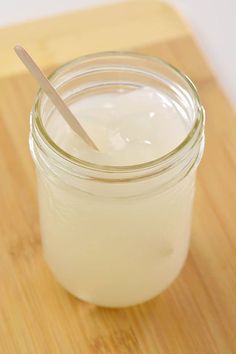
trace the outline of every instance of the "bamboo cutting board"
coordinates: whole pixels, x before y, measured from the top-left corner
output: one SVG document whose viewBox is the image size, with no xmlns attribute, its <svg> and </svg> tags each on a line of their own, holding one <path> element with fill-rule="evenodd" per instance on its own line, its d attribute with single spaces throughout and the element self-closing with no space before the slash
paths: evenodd
<svg viewBox="0 0 236 354">
<path fill-rule="evenodd" d="M 188 29 L 173 9 L 157 1 L 136 1 L 92 9 L 6 28 L 0 31 L 0 242 L 0 354 L 194 354 L 232 354 L 236 353 L 236 201 L 236 122 L 234 113 L 195 44 Z M 114 310 L 95 307 L 77 300 L 58 285 L 50 273 L 42 257 L 39 229 L 34 170 L 28 149 L 29 113 L 37 88 L 14 54 L 12 48 L 18 42 L 25 46 L 48 72 L 64 62 L 80 55 L 96 51 L 126 49 L 159 56 L 180 68 L 190 76 L 196 84 L 207 113 L 206 150 L 199 172 L 193 220 L 191 249 L 185 266 L 180 276 L 170 288 L 158 297 L 142 305 L 125 309 Z"/>
</svg>

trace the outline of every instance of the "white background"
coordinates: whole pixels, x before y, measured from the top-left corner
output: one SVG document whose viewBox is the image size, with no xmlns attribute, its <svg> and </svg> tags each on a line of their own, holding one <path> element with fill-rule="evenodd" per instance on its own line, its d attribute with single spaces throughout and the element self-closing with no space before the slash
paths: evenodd
<svg viewBox="0 0 236 354">
<path fill-rule="evenodd" d="M 175 5 L 179 10 L 188 20 L 192 28 L 199 43 L 226 92 L 231 99 L 232 103 L 236 106 L 236 0 L 166 0 Z M 25 0 L 0 0 L 0 26 L 2 26 L 33 19 L 83 8 L 86 7 L 96 6 L 102 4 L 115 2 L 120 0 Z"/>
<path fill-rule="evenodd" d="M 171 3 L 174 4 L 187 19 L 193 30 L 200 46 L 208 59 L 214 72 L 232 103 L 236 107 L 236 0 L 167 0 Z"/>
</svg>

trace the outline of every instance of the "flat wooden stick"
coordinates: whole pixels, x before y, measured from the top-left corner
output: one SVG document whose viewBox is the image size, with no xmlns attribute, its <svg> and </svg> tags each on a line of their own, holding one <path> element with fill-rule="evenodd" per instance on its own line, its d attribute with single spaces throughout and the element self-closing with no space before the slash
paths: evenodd
<svg viewBox="0 0 236 354">
<path fill-rule="evenodd" d="M 83 128 L 64 101 L 60 96 L 46 77 L 25 49 L 19 45 L 16 45 L 14 48 L 15 52 L 29 71 L 37 81 L 44 92 L 48 96 L 55 106 L 72 130 L 76 133 L 90 146 L 97 150 L 99 150 L 95 144 Z"/>
</svg>

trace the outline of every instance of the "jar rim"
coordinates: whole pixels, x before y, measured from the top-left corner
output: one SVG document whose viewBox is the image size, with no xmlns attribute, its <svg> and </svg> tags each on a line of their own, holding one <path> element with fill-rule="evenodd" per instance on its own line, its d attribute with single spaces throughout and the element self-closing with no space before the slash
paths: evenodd
<svg viewBox="0 0 236 354">
<path fill-rule="evenodd" d="M 116 56 L 117 57 L 124 57 L 132 59 L 141 59 L 160 64 L 169 69 L 178 77 L 186 83 L 191 95 L 195 99 L 196 111 L 196 118 L 191 128 L 182 141 L 182 142 L 169 152 L 155 159 L 149 161 L 136 164 L 122 165 L 104 165 L 98 164 L 81 159 L 70 154 L 61 148 L 52 140 L 42 122 L 40 108 L 41 101 L 45 94 L 40 87 L 32 108 L 30 125 L 33 138 L 36 130 L 42 140 L 57 159 L 74 164 L 72 165 L 95 171 L 108 173 L 137 172 L 163 165 L 164 163 L 168 162 L 174 157 L 181 153 L 191 141 L 193 136 L 199 131 L 199 136 L 200 138 L 204 125 L 205 115 L 204 110 L 201 104 L 197 89 L 189 77 L 173 65 L 158 57 L 126 51 L 106 51 L 96 53 L 85 55 L 69 61 L 62 65 L 51 73 L 47 78 L 51 81 L 63 72 L 63 70 L 75 64 L 82 64 L 85 60 L 94 59 L 105 57 L 107 58 Z M 197 137 L 196 142 L 199 141 Z"/>
</svg>

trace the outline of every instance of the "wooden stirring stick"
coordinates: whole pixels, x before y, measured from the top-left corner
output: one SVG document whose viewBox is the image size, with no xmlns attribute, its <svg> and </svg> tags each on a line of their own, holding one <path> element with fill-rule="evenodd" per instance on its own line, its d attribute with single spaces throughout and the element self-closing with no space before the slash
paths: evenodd
<svg viewBox="0 0 236 354">
<path fill-rule="evenodd" d="M 16 53 L 26 67 L 33 76 L 37 81 L 44 92 L 48 96 L 55 106 L 72 130 L 76 133 L 90 146 L 97 150 L 99 150 L 95 144 L 80 124 L 71 111 L 46 77 L 25 49 L 19 45 L 16 45 L 14 49 Z"/>
</svg>

